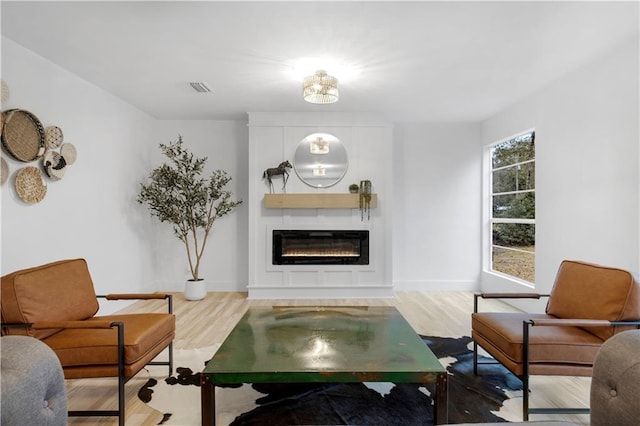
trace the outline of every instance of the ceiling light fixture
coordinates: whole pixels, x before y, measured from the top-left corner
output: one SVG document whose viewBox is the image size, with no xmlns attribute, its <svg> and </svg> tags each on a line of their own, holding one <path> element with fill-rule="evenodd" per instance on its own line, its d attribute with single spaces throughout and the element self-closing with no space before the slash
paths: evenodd
<svg viewBox="0 0 640 426">
<path fill-rule="evenodd" d="M 325 167 L 321 165 L 316 165 L 312 170 L 313 177 L 314 176 L 321 177 L 326 176 L 326 169 Z"/>
<path fill-rule="evenodd" d="M 303 83 L 303 97 L 305 101 L 316 104 L 328 104 L 337 102 L 339 97 L 338 82 L 337 78 L 329 75 L 323 70 L 319 70 L 314 73 L 316 74 L 304 78 Z"/>
<path fill-rule="evenodd" d="M 316 140 L 311 141 L 309 145 L 311 154 L 328 154 L 329 152 L 329 143 L 321 137 L 317 137 Z"/>
</svg>

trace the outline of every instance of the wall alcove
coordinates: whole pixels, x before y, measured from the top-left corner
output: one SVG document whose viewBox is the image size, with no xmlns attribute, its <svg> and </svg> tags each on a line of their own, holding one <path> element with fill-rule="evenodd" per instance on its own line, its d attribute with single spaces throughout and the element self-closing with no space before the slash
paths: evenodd
<svg viewBox="0 0 640 426">
<path fill-rule="evenodd" d="M 392 125 L 377 115 L 361 113 L 269 113 L 251 112 L 249 116 L 249 188 L 248 201 L 249 230 L 249 265 L 247 290 L 249 299 L 286 299 L 309 298 L 315 299 L 384 298 L 393 297 L 392 268 L 391 208 L 392 178 Z M 369 258 L 367 264 L 322 263 L 273 263 L 273 230 L 368 231 Z M 263 178 L 264 170 L 285 160 L 298 165 L 301 170 L 292 171 L 287 183 L 278 180 L 272 190 Z M 356 183 L 368 179 L 376 185 L 368 207 L 376 210 L 363 218 L 360 208 L 360 195 L 347 192 L 350 183 Z M 328 157 L 341 152 L 343 147 L 347 155 L 338 159 Z M 340 166 L 341 173 L 334 174 L 334 165 Z M 328 135 L 332 135 L 340 144 L 335 143 Z M 331 182 L 323 180 L 335 176 Z"/>
</svg>

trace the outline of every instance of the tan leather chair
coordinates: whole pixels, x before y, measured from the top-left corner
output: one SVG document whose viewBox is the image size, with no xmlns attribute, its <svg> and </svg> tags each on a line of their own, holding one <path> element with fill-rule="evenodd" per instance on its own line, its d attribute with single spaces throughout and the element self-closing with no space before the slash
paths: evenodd
<svg viewBox="0 0 640 426">
<path fill-rule="evenodd" d="M 86 261 L 82 259 L 70 259 L 22 270 L 3 276 L 1 280 L 1 299 L 2 335 L 27 335 L 37 338 L 49 346 L 59 358 L 66 379 L 109 377 L 118 377 L 118 410 L 69 411 L 69 416 L 118 416 L 120 425 L 124 425 L 125 413 L 125 383 L 147 365 L 167 365 L 171 375 L 173 368 L 173 341 L 175 334 L 175 317 L 172 313 L 172 295 L 158 293 L 146 294 L 115 294 L 103 296 L 96 295 Z M 98 297 L 109 300 L 128 299 L 163 299 L 167 301 L 167 313 L 147 313 L 95 316 L 99 308 Z M 168 346 L 168 361 L 152 361 Z"/>
<path fill-rule="evenodd" d="M 536 413 L 580 413 L 589 412 L 589 408 L 529 408 L 529 375 L 572 376 L 591 376 L 595 358 L 601 346 L 608 338 L 622 331 L 640 327 L 640 287 L 629 272 L 619 269 L 568 260 L 561 262 L 551 293 L 547 295 L 534 293 L 522 294 L 475 294 L 474 311 L 472 315 L 472 337 L 474 341 L 474 373 L 478 375 L 478 344 L 495 359 L 523 381 L 523 419 L 528 421 L 528 415 Z M 478 312 L 478 299 L 483 298 L 536 298 L 549 297 L 545 314 L 515 313 L 496 313 Z"/>
<path fill-rule="evenodd" d="M 591 412 L 589 422 L 591 426 L 637 426 L 640 418 L 640 329 L 623 331 L 606 340 L 600 349 L 594 363 L 590 394 Z M 575 423 L 552 421 L 536 421 L 532 423 L 526 422 L 509 423 L 513 425 L 558 426 L 575 426 Z M 466 423 L 459 426 L 474 426 L 505 425 L 501 423 Z"/>
</svg>

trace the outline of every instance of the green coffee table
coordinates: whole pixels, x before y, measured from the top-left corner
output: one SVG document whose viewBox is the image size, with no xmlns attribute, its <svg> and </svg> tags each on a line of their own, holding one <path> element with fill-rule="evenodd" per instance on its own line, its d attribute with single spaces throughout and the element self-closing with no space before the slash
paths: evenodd
<svg viewBox="0 0 640 426">
<path fill-rule="evenodd" d="M 437 424 L 447 423 L 447 373 L 436 357 L 397 310 L 393 307 L 315 307 L 282 307 L 250 308 L 235 327 L 202 372 L 201 391 L 202 425 L 215 425 L 215 387 L 219 385 L 246 383 L 339 383 L 362 382 L 435 383 L 434 418 Z"/>
</svg>

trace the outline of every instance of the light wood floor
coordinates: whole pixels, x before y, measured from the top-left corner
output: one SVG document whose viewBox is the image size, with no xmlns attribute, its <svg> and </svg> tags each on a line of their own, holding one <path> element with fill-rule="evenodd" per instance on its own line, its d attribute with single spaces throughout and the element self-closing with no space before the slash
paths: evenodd
<svg viewBox="0 0 640 426">
<path fill-rule="evenodd" d="M 174 293 L 174 311 L 177 321 L 175 348 L 189 349 L 221 344 L 240 318 L 250 306 L 290 305 L 295 306 L 321 305 L 396 306 L 418 334 L 457 337 L 470 334 L 470 315 L 473 310 L 473 294 L 463 292 L 399 292 L 394 299 L 251 301 L 247 299 L 246 293 L 208 293 L 204 300 L 195 302 L 186 301 L 181 293 Z M 543 377 L 532 377 L 531 407 L 554 406 L 588 406 L 590 378 Z M 82 379 L 66 381 L 70 409 L 116 409 L 116 379 Z M 140 374 L 126 384 L 126 425 L 156 425 L 162 420 L 162 414 L 139 401 L 137 391 L 148 378 Z M 521 398 L 516 394 L 498 414 L 510 421 L 521 421 Z M 120 312 L 124 313 L 145 312 L 166 312 L 166 305 L 158 301 L 138 302 Z M 529 420 L 563 420 L 585 425 L 589 424 L 589 415 L 532 415 Z M 69 425 L 117 424 L 116 418 L 101 417 L 87 418 L 69 418 Z M 516 311 L 510 306 L 498 301 L 481 300 L 481 310 L 499 312 Z"/>
</svg>

